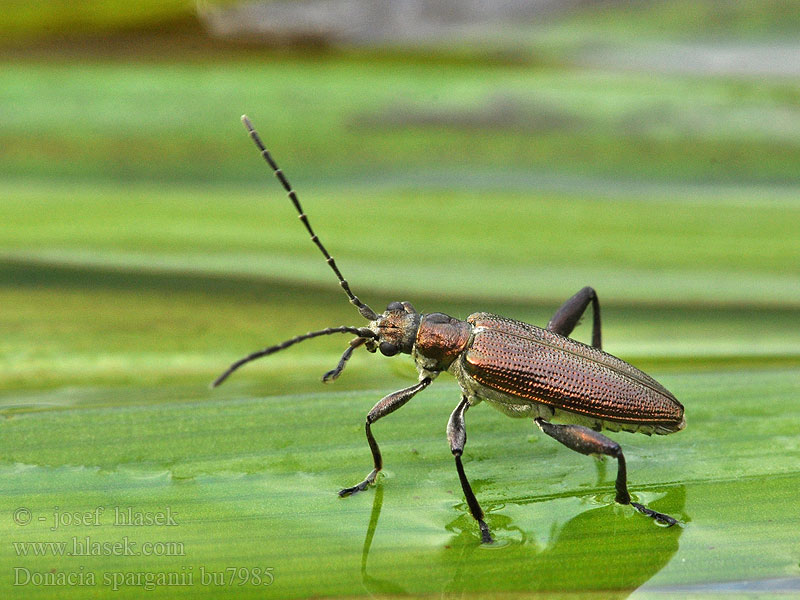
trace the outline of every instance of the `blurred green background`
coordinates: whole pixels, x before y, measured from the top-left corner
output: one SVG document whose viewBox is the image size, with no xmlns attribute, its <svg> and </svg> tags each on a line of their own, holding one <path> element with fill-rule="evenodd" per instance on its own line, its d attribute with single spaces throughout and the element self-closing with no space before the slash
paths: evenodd
<svg viewBox="0 0 800 600">
<path fill-rule="evenodd" d="M 264 594 L 252 581 L 203 584 L 200 570 L 274 568 L 273 597 L 416 595 L 620 597 L 715 596 L 737 590 L 763 595 L 800 591 L 800 401 L 800 2 L 575 2 L 514 23 L 484 22 L 422 39 L 349 42 L 317 35 L 215 37 L 208 33 L 209 15 L 236 3 L 16 0 L 4 3 L 0 32 L 0 423 L 1 584 L 18 597 L 87 597 L 109 591 L 103 574 L 130 573 L 118 595 L 140 597 L 148 572 L 194 573 L 191 586 L 156 586 L 153 596 Z M 378 311 L 391 300 L 410 300 L 422 312 L 444 311 L 460 318 L 483 309 L 543 326 L 562 301 L 586 284 L 596 288 L 603 308 L 605 349 L 653 373 L 687 406 L 687 430 L 669 438 L 617 435 L 628 457 L 631 489 L 638 498 L 682 519 L 683 526 L 666 531 L 612 503 L 614 464 L 598 466 L 537 435 L 533 427 L 480 408 L 470 412 L 466 468 L 500 542 L 494 550 L 482 548 L 463 501 L 443 431 L 459 392 L 448 376 L 375 429 L 389 470 L 379 489 L 340 502 L 334 491 L 363 477 L 370 464 L 362 417 L 382 395 L 410 384 L 415 375 L 408 357 L 385 359 L 358 352 L 337 383 L 322 388 L 318 378 L 335 364 L 348 338 L 321 338 L 251 365 L 213 393 L 206 386 L 234 358 L 312 329 L 360 322 L 238 121 L 247 112 L 297 190 L 313 224 L 358 295 Z M 134 540 L 181 541 L 186 553 L 170 557 L 26 556 L 19 545 L 37 541 L 118 540 L 126 533 Z M 36 519 L 55 510 L 86 511 L 99 506 L 180 512 L 179 527 L 119 531 L 107 519 L 91 530 L 73 524 L 54 533 Z M 96 585 L 43 584 L 20 572 L 97 574 Z M 35 516 L 25 527 L 11 517 L 20 506 Z"/>
</svg>

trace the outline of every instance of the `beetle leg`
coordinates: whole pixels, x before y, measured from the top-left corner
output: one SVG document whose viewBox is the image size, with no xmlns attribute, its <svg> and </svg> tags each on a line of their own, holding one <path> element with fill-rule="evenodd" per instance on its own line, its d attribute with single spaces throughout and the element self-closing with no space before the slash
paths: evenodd
<svg viewBox="0 0 800 600">
<path fill-rule="evenodd" d="M 556 312 L 547 325 L 548 330 L 568 337 L 578 323 L 590 302 L 592 303 L 593 311 L 592 346 L 601 349 L 601 324 L 599 302 L 596 292 L 592 287 L 586 286 L 565 302 Z"/>
<path fill-rule="evenodd" d="M 339 362 L 335 368 L 325 373 L 322 377 L 322 381 L 325 383 L 337 379 L 345 367 L 355 349 L 364 344 L 367 340 L 367 338 L 361 337 L 357 337 L 350 341 L 347 349 L 346 349 L 341 357 Z"/>
<path fill-rule="evenodd" d="M 621 504 L 629 504 L 641 513 L 669 526 L 678 523 L 675 519 L 667 515 L 651 510 L 636 502 L 632 502 L 627 487 L 627 476 L 625 458 L 618 443 L 605 436 L 586 427 L 577 425 L 560 425 L 552 424 L 540 417 L 533 420 L 543 432 L 571 449 L 586 455 L 593 454 L 603 454 L 618 459 L 618 472 L 616 482 L 616 501 Z"/>
<path fill-rule="evenodd" d="M 425 377 L 416 384 L 388 395 L 378 402 L 367 415 L 365 427 L 366 435 L 372 453 L 374 464 L 374 468 L 362 482 L 352 487 L 343 489 L 338 493 L 341 498 L 365 489 L 374 482 L 378 472 L 382 469 L 382 458 L 378 445 L 371 432 L 371 424 L 398 409 L 410 400 L 413 396 L 431 383 L 431 378 Z"/>
<path fill-rule="evenodd" d="M 466 435 L 464 415 L 470 405 L 466 397 L 462 396 L 462 400 L 451 415 L 447 427 L 447 435 L 451 450 L 455 458 L 456 467 L 464 494 L 471 513 L 478 523 L 481 531 L 482 543 L 492 543 L 493 541 L 487 525 L 484 520 L 484 514 L 471 488 L 464 471 L 461 459 L 466 441 Z"/>
</svg>

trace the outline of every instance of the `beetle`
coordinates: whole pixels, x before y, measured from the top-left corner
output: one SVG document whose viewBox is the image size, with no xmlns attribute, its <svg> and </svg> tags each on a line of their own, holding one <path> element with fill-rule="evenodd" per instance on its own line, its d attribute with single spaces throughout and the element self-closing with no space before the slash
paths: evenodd
<svg viewBox="0 0 800 600">
<path fill-rule="evenodd" d="M 470 513 L 478 523 L 483 544 L 493 541 L 482 511 L 464 471 L 462 457 L 466 442 L 465 415 L 468 409 L 484 401 L 512 418 L 531 417 L 541 431 L 578 453 L 613 457 L 618 463 L 615 500 L 669 527 L 677 523 L 676 519 L 632 501 L 628 488 L 625 458 L 619 444 L 601 433 L 602 429 L 665 435 L 685 428 L 684 407 L 667 389 L 638 368 L 602 350 L 599 299 L 593 287 L 584 287 L 560 307 L 544 328 L 482 311 L 460 320 L 442 313 L 420 313 L 408 302 L 391 302 L 380 315 L 354 295 L 335 262 L 314 231 L 292 187 L 246 116 L 241 118 L 249 134 L 294 205 L 305 228 L 335 274 L 348 299 L 368 322 L 366 327 L 331 327 L 301 335 L 251 354 L 235 362 L 212 383 L 215 388 L 242 365 L 312 338 L 337 333 L 355 334 L 336 367 L 323 375 L 324 383 L 338 378 L 355 349 L 360 347 L 389 356 L 410 354 L 420 376 L 415 384 L 383 397 L 366 416 L 365 433 L 373 457 L 373 468 L 362 482 L 339 491 L 341 498 L 369 488 L 383 467 L 381 452 L 371 430 L 375 422 L 403 406 L 444 371 L 454 376 L 462 391 L 461 399 L 449 419 L 446 431 L 458 476 Z M 592 308 L 592 341 L 590 346 L 568 337 L 590 304 Z"/>
</svg>

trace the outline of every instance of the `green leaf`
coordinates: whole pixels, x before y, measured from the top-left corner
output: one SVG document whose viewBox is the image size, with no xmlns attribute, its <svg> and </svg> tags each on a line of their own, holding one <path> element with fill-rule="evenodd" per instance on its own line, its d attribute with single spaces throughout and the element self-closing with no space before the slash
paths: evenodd
<svg viewBox="0 0 800 600">
<path fill-rule="evenodd" d="M 138 557 L 90 556 L 61 558 L 55 565 L 58 572 L 93 572 L 97 582 L 118 572 L 210 572 L 232 567 L 274 569 L 270 593 L 280 597 L 461 592 L 470 595 L 562 591 L 592 595 L 601 589 L 622 596 L 645 584 L 644 592 L 738 581 L 747 586 L 771 577 L 797 577 L 800 464 L 800 411 L 795 398 L 798 369 L 758 371 L 689 372 L 660 377 L 687 406 L 687 430 L 664 438 L 616 434 L 627 456 L 631 490 L 637 500 L 681 519 L 680 525 L 667 529 L 613 500 L 614 462 L 596 463 L 537 433 L 529 420 L 512 420 L 483 407 L 470 411 L 465 466 L 497 541 L 492 547 L 481 547 L 478 529 L 467 511 L 443 431 L 447 418 L 459 397 L 451 379 L 437 384 L 374 428 L 385 458 L 386 472 L 375 489 L 340 500 L 335 491 L 362 478 L 371 462 L 361 425 L 365 411 L 387 390 L 256 397 L 188 388 L 172 390 L 172 399 L 154 402 L 165 390 L 118 390 L 118 406 L 92 406 L 100 390 L 55 391 L 19 409 L 3 423 L 3 538 L 20 546 L 30 542 L 118 542 L 126 537 L 138 548 L 149 542 L 180 550 L 181 556 Z M 187 588 L 156 587 L 155 597 L 187 593 L 257 596 L 265 591 L 248 586 L 202 586 L 197 579 Z M 19 556 L 8 542 L 0 558 L 6 583 L 15 565 L 43 574 L 54 567 L 53 557 Z M 115 511 L 172 512 L 176 526 L 115 527 Z M 54 513 L 84 513 L 103 509 L 95 525 L 63 523 L 52 532 Z M 28 526 L 16 525 L 10 516 L 22 506 L 34 517 Z M 52 597 L 54 589 L 28 585 L 25 597 Z M 123 586 L 124 593 L 136 595 L 137 587 Z"/>
</svg>

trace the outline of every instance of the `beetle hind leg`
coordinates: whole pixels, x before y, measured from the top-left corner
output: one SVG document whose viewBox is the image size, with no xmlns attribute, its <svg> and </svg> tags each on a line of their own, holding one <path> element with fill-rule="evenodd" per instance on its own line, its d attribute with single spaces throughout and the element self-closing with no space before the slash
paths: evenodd
<svg viewBox="0 0 800 600">
<path fill-rule="evenodd" d="M 568 337 L 578 323 L 591 302 L 593 310 L 592 346 L 602 349 L 601 332 L 601 323 L 599 302 L 596 292 L 592 287 L 586 286 L 562 304 L 550 320 L 547 326 L 547 330 Z"/>
<path fill-rule="evenodd" d="M 619 444 L 602 434 L 580 425 L 559 425 L 553 424 L 541 418 L 537 418 L 533 420 L 543 432 L 573 450 L 585 455 L 598 454 L 610 456 L 616 459 L 618 463 L 618 471 L 615 485 L 616 489 L 616 502 L 625 505 L 630 505 L 639 512 L 654 519 L 659 522 L 668 526 L 676 524 L 677 520 L 668 515 L 654 511 L 636 502 L 632 502 L 627 486 L 627 472 L 625 459 Z"/>
</svg>

